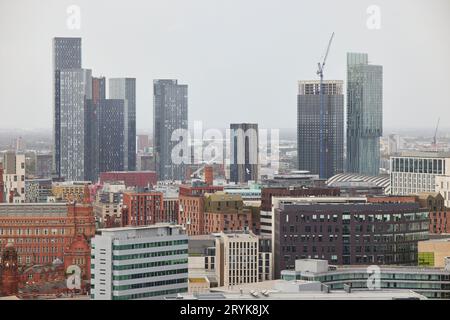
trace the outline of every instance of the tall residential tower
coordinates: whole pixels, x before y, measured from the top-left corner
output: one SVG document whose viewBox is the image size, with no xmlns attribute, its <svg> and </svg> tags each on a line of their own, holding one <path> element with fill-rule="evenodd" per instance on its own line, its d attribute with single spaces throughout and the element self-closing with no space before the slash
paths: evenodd
<svg viewBox="0 0 450 320">
<path fill-rule="evenodd" d="M 299 81 L 299 91 L 297 99 L 298 106 L 297 121 L 298 169 L 310 171 L 313 174 L 319 174 L 320 154 L 320 96 L 319 92 L 320 86 L 320 81 Z M 325 176 L 319 178 L 326 179 L 336 174 L 343 172 L 344 117 L 344 97 L 342 91 L 343 81 L 330 81 L 323 82 L 324 93 L 323 97 L 325 101 L 324 134 L 324 172 Z"/>
<path fill-rule="evenodd" d="M 383 70 L 382 66 L 369 64 L 368 59 L 368 55 L 364 53 L 347 53 L 347 171 L 367 175 L 378 175 L 380 166 L 380 138 L 382 135 L 382 114 L 383 82 L 382 80 Z"/>
<path fill-rule="evenodd" d="M 185 180 L 186 166 L 182 163 L 178 164 L 173 162 L 172 156 L 172 152 L 175 146 L 179 144 L 178 140 L 172 142 L 172 135 L 174 131 L 179 129 L 188 130 L 188 86 L 178 84 L 177 80 L 154 80 L 154 124 L 153 129 L 154 133 L 154 150 L 156 158 L 156 171 L 158 176 L 158 180 Z"/>
<path fill-rule="evenodd" d="M 124 171 L 136 171 L 136 78 L 111 78 L 109 81 L 109 99 L 120 99 L 124 100 L 124 110 L 123 114 L 124 132 L 123 138 L 124 142 Z"/>
</svg>

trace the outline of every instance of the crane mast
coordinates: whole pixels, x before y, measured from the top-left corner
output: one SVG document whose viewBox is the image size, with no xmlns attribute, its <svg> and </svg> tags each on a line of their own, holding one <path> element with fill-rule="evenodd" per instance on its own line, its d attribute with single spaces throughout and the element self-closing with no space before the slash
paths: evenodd
<svg viewBox="0 0 450 320">
<path fill-rule="evenodd" d="M 319 89 L 320 110 L 319 137 L 319 168 L 319 178 L 326 178 L 325 165 L 325 146 L 324 135 L 325 127 L 324 129 L 325 121 L 325 103 L 323 95 L 324 95 L 323 77 L 324 73 L 324 69 L 328 55 L 334 36 L 334 32 L 333 32 L 329 41 L 324 58 L 322 63 L 318 62 L 318 69 L 317 74 L 320 78 Z"/>
</svg>

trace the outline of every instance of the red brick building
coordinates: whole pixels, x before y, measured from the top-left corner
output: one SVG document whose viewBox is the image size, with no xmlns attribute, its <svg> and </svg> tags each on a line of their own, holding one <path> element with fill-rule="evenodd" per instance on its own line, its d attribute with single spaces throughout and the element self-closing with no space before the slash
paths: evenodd
<svg viewBox="0 0 450 320">
<path fill-rule="evenodd" d="M 188 235 L 199 235 L 204 234 L 204 195 L 207 193 L 213 193 L 217 191 L 223 191 L 223 187 L 219 186 L 211 186 L 204 184 L 197 184 L 192 186 L 185 185 L 179 186 L 179 208 L 178 223 L 186 227 L 186 231 Z"/>
<path fill-rule="evenodd" d="M 18 257 L 17 253 L 12 244 L 8 244 L 4 249 L 1 256 L 0 273 L 1 271 L 0 284 L 0 295 L 7 296 L 14 295 L 18 293 L 19 274 L 18 273 Z"/>
<path fill-rule="evenodd" d="M 253 229 L 253 219 L 252 212 L 249 208 L 244 208 L 242 197 L 239 195 L 226 194 L 222 192 L 215 192 L 217 193 L 205 195 L 205 202 L 203 220 L 203 229 L 202 234 L 206 234 L 231 231 L 239 231 Z"/>
<path fill-rule="evenodd" d="M 124 181 L 126 187 L 133 187 L 144 188 L 156 185 L 157 183 L 157 176 L 155 171 L 118 171 L 114 172 L 104 172 L 100 173 L 100 183 L 102 184 L 106 181 Z"/>
<path fill-rule="evenodd" d="M 151 225 L 160 222 L 165 222 L 166 220 L 164 215 L 163 198 L 162 192 L 150 191 L 148 192 L 125 192 L 123 195 L 122 220 L 122 226 L 140 226 Z"/>
<path fill-rule="evenodd" d="M 56 203 L 10 204 L 4 203 L 0 204 L 0 251 L 3 251 L 8 243 L 12 243 L 17 251 L 19 265 L 31 265 L 52 263 L 56 259 L 64 260 L 65 249 L 70 246 L 74 238 L 78 235 L 83 235 L 88 239 L 95 235 L 95 220 L 92 205 L 88 203 L 88 199 L 86 196 L 84 203 Z"/>
<path fill-rule="evenodd" d="M 421 208 L 427 208 L 429 211 L 429 232 L 435 234 L 450 233 L 450 213 L 449 209 L 445 207 L 445 202 L 443 196 L 437 192 L 423 192 L 418 195 L 404 196 L 380 196 L 368 197 L 367 201 L 371 203 L 389 202 L 390 203 L 419 203 Z"/>
</svg>

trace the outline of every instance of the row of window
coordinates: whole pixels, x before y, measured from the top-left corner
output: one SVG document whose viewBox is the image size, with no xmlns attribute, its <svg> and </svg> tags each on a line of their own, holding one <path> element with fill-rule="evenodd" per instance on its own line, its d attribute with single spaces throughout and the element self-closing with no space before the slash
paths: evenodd
<svg viewBox="0 0 450 320">
<path fill-rule="evenodd" d="M 113 250 L 125 250 L 140 249 L 156 247 L 171 246 L 179 245 L 188 244 L 188 239 L 184 239 L 182 240 L 165 241 L 157 242 L 144 243 L 138 244 L 118 245 L 113 245 Z"/>
<path fill-rule="evenodd" d="M 129 290 L 145 288 L 159 286 L 163 286 L 175 284 L 187 283 L 188 280 L 186 276 L 185 278 L 173 279 L 169 280 L 157 281 L 153 282 L 141 283 L 126 285 L 113 286 L 113 290 L 119 290 L 117 291 L 125 290 Z"/>
<path fill-rule="evenodd" d="M 184 269 L 178 269 L 161 271 L 153 272 L 142 273 L 127 275 L 113 276 L 113 280 L 129 280 L 136 279 L 153 277 L 164 276 L 168 275 L 188 273 L 188 269 L 186 268 L 182 268 Z"/>
<path fill-rule="evenodd" d="M 187 258 L 185 259 L 170 260 L 164 261 L 157 261 L 153 262 L 136 264 L 124 265 L 119 266 L 115 265 L 113 266 L 113 270 L 124 270 L 137 269 L 155 267 L 173 265 L 183 264 L 187 264 L 188 263 L 188 259 Z"/>
<path fill-rule="evenodd" d="M 189 250 L 185 249 L 187 250 L 176 250 L 164 251 L 152 252 L 136 254 L 123 255 L 119 256 L 114 256 L 113 259 L 116 260 L 124 260 L 137 259 L 153 257 L 165 256 L 187 254 Z"/>
</svg>

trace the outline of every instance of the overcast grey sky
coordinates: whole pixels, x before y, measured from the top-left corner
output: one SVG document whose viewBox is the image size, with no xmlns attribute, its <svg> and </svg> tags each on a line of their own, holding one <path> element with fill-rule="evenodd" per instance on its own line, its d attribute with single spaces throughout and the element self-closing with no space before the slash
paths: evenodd
<svg viewBox="0 0 450 320">
<path fill-rule="evenodd" d="M 178 78 L 180 83 L 189 84 L 189 121 L 202 120 L 207 127 L 227 127 L 230 122 L 258 122 L 262 128 L 294 128 L 296 124 L 296 104 L 297 80 L 316 79 L 316 66 L 323 54 L 331 33 L 336 32 L 325 71 L 325 79 L 346 79 L 346 51 L 368 52 L 371 63 L 384 65 L 384 125 L 391 128 L 434 127 L 439 115 L 443 127 L 450 127 L 450 0 L 321 0 L 317 1 L 285 0 L 89 0 L 83 1 L 47 0 L 0 0 L 0 128 L 52 128 L 52 38 L 56 36 L 82 37 L 83 67 L 92 69 L 95 76 L 118 77 L 137 77 L 137 129 L 146 129 L 152 127 L 152 80 L 159 78 Z M 74 4 L 81 8 L 81 30 L 70 30 L 67 26 L 67 7 Z M 378 5 L 381 10 L 381 30 L 370 30 L 366 24 L 369 15 L 366 11 L 370 5 Z"/>
</svg>

